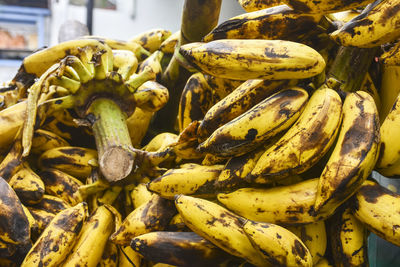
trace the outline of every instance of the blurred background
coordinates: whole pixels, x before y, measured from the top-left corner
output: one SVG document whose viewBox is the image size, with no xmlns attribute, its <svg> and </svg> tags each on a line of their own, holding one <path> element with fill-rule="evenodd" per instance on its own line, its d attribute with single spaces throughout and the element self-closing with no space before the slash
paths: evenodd
<svg viewBox="0 0 400 267">
<path fill-rule="evenodd" d="M 87 25 L 91 34 L 121 40 L 127 40 L 139 33 L 154 28 L 163 28 L 175 32 L 180 28 L 181 16 L 184 0 L 0 0 L 0 83 L 10 80 L 15 74 L 22 61 L 23 57 L 42 47 L 53 45 L 73 32 L 81 31 L 84 35 L 86 29 L 81 26 Z M 221 9 L 220 22 L 244 12 L 236 0 L 223 0 Z"/>
</svg>

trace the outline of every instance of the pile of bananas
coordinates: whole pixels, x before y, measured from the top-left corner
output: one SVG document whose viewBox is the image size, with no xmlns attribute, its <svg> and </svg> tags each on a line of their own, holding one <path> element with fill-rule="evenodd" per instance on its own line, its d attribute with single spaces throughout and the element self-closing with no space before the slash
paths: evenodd
<svg viewBox="0 0 400 267">
<path fill-rule="evenodd" d="M 25 58 L 17 74 L 0 89 L 0 134 L 0 266 L 356 266 L 368 266 L 368 236 L 371 232 L 400 247 L 400 194 L 383 187 L 371 177 L 373 171 L 388 177 L 400 177 L 400 143 L 395 140 L 400 134 L 400 59 L 399 0 L 311 1 L 238 0 L 246 13 L 216 25 L 215 14 L 192 20 L 209 22 L 201 40 L 193 42 L 185 24 L 175 33 L 162 29 L 148 30 L 124 42 L 96 36 L 87 36 L 38 51 Z M 168 120 L 176 128 L 161 132 L 154 121 L 171 111 L 169 106 L 178 93 L 177 113 Z M 219 12 L 221 0 L 208 0 L 205 10 Z M 184 82 L 179 92 L 179 81 Z"/>
</svg>

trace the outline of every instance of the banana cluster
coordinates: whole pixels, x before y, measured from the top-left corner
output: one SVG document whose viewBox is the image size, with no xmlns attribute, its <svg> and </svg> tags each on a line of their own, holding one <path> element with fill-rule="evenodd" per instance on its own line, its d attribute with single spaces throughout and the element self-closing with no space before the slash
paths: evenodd
<svg viewBox="0 0 400 267">
<path fill-rule="evenodd" d="M 371 177 L 374 171 L 388 177 L 398 177 L 400 173 L 400 90 L 398 85 L 400 74 L 399 42 L 397 0 L 319 1 L 238 0 L 246 13 L 229 19 L 214 27 L 200 39 L 188 43 L 188 23 L 175 33 L 160 28 L 143 32 L 124 42 L 98 36 L 87 36 L 50 47 L 27 56 L 15 77 L 0 90 L 0 191 L 0 215 L 0 266 L 11 266 L 368 266 L 368 234 L 372 232 L 395 245 L 400 247 L 400 195 L 382 186 Z M 153 124 L 160 114 L 168 114 L 163 106 L 178 112 L 169 119 L 175 127 L 169 131 L 162 131 Z M 220 1 L 210 0 L 207 7 L 219 11 Z M 205 22 L 208 18 L 195 18 L 196 23 Z"/>
</svg>

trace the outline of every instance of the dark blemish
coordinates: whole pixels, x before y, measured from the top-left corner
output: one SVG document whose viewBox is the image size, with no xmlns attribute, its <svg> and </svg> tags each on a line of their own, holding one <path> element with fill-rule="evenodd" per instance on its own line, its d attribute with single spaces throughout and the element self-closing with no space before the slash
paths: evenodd
<svg viewBox="0 0 400 267">
<path fill-rule="evenodd" d="M 299 255 L 303 260 L 306 255 L 306 251 L 303 245 L 297 240 L 294 241 L 294 246 L 292 248 L 292 253 L 295 255 Z"/>
<path fill-rule="evenodd" d="M 62 153 L 64 153 L 68 155 L 74 155 L 76 154 L 83 157 L 84 155 L 85 157 L 85 151 L 81 149 L 77 148 L 66 148 L 58 150 Z"/>
<path fill-rule="evenodd" d="M 250 129 L 249 129 L 245 137 L 245 138 L 247 141 L 251 141 L 255 139 L 258 133 L 258 131 L 256 129 L 252 128 Z"/>
<path fill-rule="evenodd" d="M 276 232 L 276 236 L 279 240 L 280 239 L 283 237 L 277 233 Z"/>
</svg>

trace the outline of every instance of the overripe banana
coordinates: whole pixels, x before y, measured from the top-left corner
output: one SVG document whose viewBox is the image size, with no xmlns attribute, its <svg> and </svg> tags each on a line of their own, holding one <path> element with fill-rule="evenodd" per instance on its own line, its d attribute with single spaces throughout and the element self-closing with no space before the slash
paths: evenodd
<svg viewBox="0 0 400 267">
<path fill-rule="evenodd" d="M 34 208 L 41 209 L 56 214 L 60 212 L 65 209 L 70 208 L 70 206 L 67 202 L 62 199 L 58 197 L 46 194 L 44 194 L 42 198 L 39 202 L 34 205 L 31 206 Z"/>
<path fill-rule="evenodd" d="M 39 129 L 35 131 L 32 141 L 31 153 L 39 155 L 52 148 L 70 146 L 70 145 L 65 139 L 50 131 L 48 131 L 43 129 Z"/>
<path fill-rule="evenodd" d="M 171 36 L 171 31 L 164 29 L 158 28 L 156 29 L 151 29 L 147 31 L 142 32 L 130 38 L 128 42 L 130 43 L 134 42 L 140 44 L 140 45 L 151 53 L 159 49 L 161 45 L 165 40 Z"/>
</svg>

